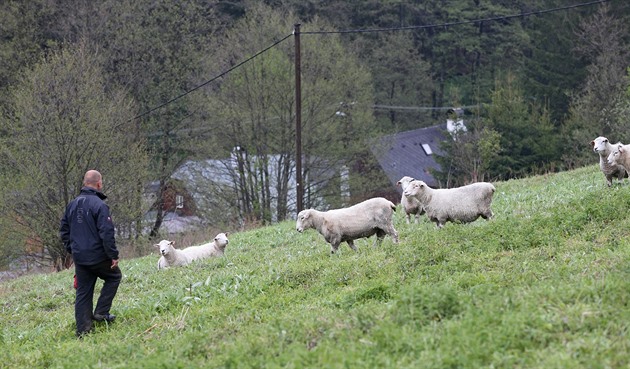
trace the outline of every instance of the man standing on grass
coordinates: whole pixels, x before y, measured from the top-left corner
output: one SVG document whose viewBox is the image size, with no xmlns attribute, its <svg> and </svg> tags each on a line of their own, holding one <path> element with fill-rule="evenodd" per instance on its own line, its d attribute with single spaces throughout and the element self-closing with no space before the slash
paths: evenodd
<svg viewBox="0 0 630 369">
<path fill-rule="evenodd" d="M 76 290 L 75 309 L 76 331 L 77 336 L 81 337 L 92 330 L 92 320 L 114 322 L 115 316 L 110 314 L 110 309 L 122 277 L 122 273 L 118 266 L 119 253 L 115 241 L 114 226 L 110 216 L 109 207 L 102 201 L 107 198 L 101 191 L 103 186 L 101 174 L 95 170 L 90 170 L 85 173 L 83 181 L 83 187 L 79 195 L 67 205 L 65 213 L 61 221 L 60 234 L 67 251 L 71 253 L 75 266 L 75 284 Z M 93 313 L 93 296 L 97 278 L 103 279 L 104 283 L 96 307 Z"/>
</svg>

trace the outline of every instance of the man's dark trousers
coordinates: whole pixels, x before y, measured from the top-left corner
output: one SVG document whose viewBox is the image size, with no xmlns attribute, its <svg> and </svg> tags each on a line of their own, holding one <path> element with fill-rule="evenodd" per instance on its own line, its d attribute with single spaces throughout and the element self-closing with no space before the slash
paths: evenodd
<svg viewBox="0 0 630 369">
<path fill-rule="evenodd" d="M 99 314 L 103 315 L 108 314 L 122 277 L 120 268 L 111 268 L 112 260 L 106 260 L 94 265 L 83 265 L 75 264 L 75 269 L 78 285 L 75 302 L 75 316 L 77 327 L 77 335 L 89 332 L 92 326 L 93 310 L 93 298 L 96 281 L 98 277 L 104 280 L 104 284 L 101 290 L 94 314 Z"/>
</svg>

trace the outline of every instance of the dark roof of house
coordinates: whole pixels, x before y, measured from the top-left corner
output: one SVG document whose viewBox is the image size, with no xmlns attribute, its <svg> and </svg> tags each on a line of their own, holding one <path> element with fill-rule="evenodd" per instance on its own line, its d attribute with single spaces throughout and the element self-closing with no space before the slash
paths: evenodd
<svg viewBox="0 0 630 369">
<path fill-rule="evenodd" d="M 402 132 L 382 137 L 378 140 L 378 144 L 373 146 L 371 150 L 376 157 L 389 179 L 394 186 L 403 176 L 409 176 L 423 181 L 433 188 L 438 186 L 437 180 L 430 173 L 430 169 L 440 170 L 440 166 L 434 159 L 435 155 L 443 155 L 443 151 L 440 148 L 439 144 L 447 138 L 447 123 L 439 125 Z M 431 152 L 428 154 L 423 145 L 427 145 Z"/>
</svg>

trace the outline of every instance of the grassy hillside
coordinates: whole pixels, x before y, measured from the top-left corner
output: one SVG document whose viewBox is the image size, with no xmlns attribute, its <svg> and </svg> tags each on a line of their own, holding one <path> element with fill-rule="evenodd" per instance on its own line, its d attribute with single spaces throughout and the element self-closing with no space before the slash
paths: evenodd
<svg viewBox="0 0 630 369">
<path fill-rule="evenodd" d="M 156 271 L 157 254 L 121 262 L 124 277 L 112 312 L 120 317 L 113 325 L 98 325 L 96 333 L 78 341 L 74 335 L 72 270 L 48 275 L 27 276 L 0 284 L 1 330 L 0 367 L 14 368 L 307 368 L 507 368 L 614 368 L 630 366 L 630 215 L 630 183 L 608 188 L 596 165 L 570 172 L 498 183 L 493 207 L 496 219 L 463 225 L 449 223 L 441 231 L 424 219 L 420 225 L 406 225 L 399 209 L 395 218 L 402 243 L 394 245 L 388 237 L 380 248 L 372 248 L 372 239 L 357 242 L 360 252 L 354 253 L 344 243 L 337 254 L 330 256 L 328 244 L 313 230 L 298 234 L 292 222 L 231 235 L 226 257 L 160 272 Z"/>
</svg>

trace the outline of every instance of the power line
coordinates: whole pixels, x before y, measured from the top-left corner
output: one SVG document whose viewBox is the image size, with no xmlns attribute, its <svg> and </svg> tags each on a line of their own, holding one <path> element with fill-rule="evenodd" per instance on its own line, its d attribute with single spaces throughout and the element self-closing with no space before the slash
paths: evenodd
<svg viewBox="0 0 630 369">
<path fill-rule="evenodd" d="M 370 33 L 387 32 L 405 30 L 440 28 L 445 28 L 458 25 L 479 23 L 483 22 L 504 20 L 542 14 L 577 8 L 606 2 L 610 0 L 599 0 L 586 3 L 576 4 L 568 6 L 554 8 L 536 11 L 526 12 L 517 14 L 478 19 L 427 25 L 384 28 L 374 29 L 352 30 L 328 31 L 314 31 L 300 32 L 304 35 L 311 34 L 337 34 L 360 33 Z"/>
<path fill-rule="evenodd" d="M 389 110 L 425 111 L 446 111 L 456 108 L 454 107 L 438 107 L 416 106 L 398 106 L 386 105 L 376 104 L 372 106 L 374 109 Z M 479 105 L 470 105 L 466 106 L 457 106 L 457 108 L 467 108 L 465 109 L 475 108 L 479 107 Z"/>
<path fill-rule="evenodd" d="M 255 58 L 279 44 L 293 35 L 291 33 L 283 38 L 277 41 L 271 45 L 248 58 L 226 70 L 218 75 L 203 83 L 189 90 L 184 92 L 178 96 L 171 99 L 141 114 L 131 119 L 134 120 L 149 114 L 193 92 L 225 75 Z"/>
<path fill-rule="evenodd" d="M 399 27 L 376 29 L 351 30 L 331 31 L 314 31 L 300 32 L 301 35 L 332 34 L 365 33 L 375 33 L 418 29 L 441 28 L 445 28 L 459 25 L 483 22 L 503 20 L 555 12 L 603 3 L 610 0 L 598 0 L 585 3 L 576 4 L 567 6 L 528 12 L 510 15 L 462 21 L 428 25 Z M 155 111 L 191 93 L 224 76 L 281 43 L 293 35 L 292 33 L 275 42 L 271 45 L 228 69 L 218 75 L 195 87 L 182 93 L 179 95 L 131 119 L 132 120 L 138 119 Z"/>
</svg>

